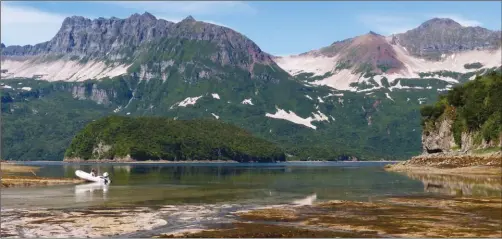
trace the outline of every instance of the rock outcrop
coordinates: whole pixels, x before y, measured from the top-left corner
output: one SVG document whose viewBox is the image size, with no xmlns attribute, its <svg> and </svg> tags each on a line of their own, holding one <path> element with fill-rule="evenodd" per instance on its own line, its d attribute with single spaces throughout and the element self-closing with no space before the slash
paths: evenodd
<svg viewBox="0 0 502 239">
<path fill-rule="evenodd" d="M 437 123 L 439 125 L 433 130 L 424 130 L 422 137 L 422 145 L 423 155 L 438 154 L 448 154 L 455 155 L 472 153 L 472 151 L 496 147 L 502 147 L 502 131 L 498 139 L 499 140 L 493 140 L 489 142 L 482 138 L 477 131 L 471 132 L 462 132 L 461 137 L 461 144 L 459 147 L 455 142 L 452 130 L 452 126 L 453 120 L 445 119 Z"/>
<path fill-rule="evenodd" d="M 428 131 L 424 131 L 422 135 L 422 145 L 423 153 L 426 154 L 439 153 L 443 153 L 450 152 L 455 145 L 453 134 L 451 130 L 452 126 L 452 121 L 446 119 L 441 121 L 435 130 Z"/>
<path fill-rule="evenodd" d="M 81 100 L 91 100 L 97 103 L 98 104 L 102 104 L 106 105 L 110 103 L 110 101 L 107 90 L 99 89 L 96 84 L 93 84 L 91 89 L 88 89 L 86 86 L 82 85 L 77 85 L 73 87 L 71 91 L 74 98 Z M 112 97 L 116 97 L 116 92 L 110 92 L 112 96 Z"/>
</svg>

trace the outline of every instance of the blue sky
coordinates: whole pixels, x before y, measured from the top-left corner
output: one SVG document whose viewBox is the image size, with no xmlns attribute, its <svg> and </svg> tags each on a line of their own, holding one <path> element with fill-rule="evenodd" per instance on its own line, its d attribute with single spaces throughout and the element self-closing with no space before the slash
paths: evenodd
<svg viewBox="0 0 502 239">
<path fill-rule="evenodd" d="M 449 17 L 466 26 L 480 26 L 494 30 L 501 30 L 502 6 L 500 1 L 483 2 L 469 1 L 447 1 L 443 2 L 433 1 L 422 2 L 412 1 L 396 2 L 398 1 L 379 2 L 375 1 L 351 2 L 334 1 L 304 2 L 297 1 L 291 2 L 282 1 L 278 2 L 267 1 L 245 2 L 226 1 L 216 2 L 133 2 L 129 1 L 87 2 L 63 2 L 59 1 L 49 2 L 38 1 L 24 2 L 1 2 L 1 41 L 7 45 L 15 45 L 33 44 L 49 40 L 59 29 L 64 17 L 76 15 L 92 18 L 103 17 L 114 17 L 124 18 L 136 13 L 150 12 L 157 17 L 178 22 L 190 14 L 196 19 L 229 27 L 245 35 L 255 42 L 265 51 L 275 55 L 297 54 L 328 45 L 335 41 L 367 33 L 371 30 L 384 35 L 406 31 L 433 17 Z"/>
</svg>

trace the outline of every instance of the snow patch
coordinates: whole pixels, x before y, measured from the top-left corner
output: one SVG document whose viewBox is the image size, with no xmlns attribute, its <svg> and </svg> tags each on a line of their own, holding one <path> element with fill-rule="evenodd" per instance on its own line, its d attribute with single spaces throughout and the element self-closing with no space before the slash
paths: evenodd
<svg viewBox="0 0 502 239">
<path fill-rule="evenodd" d="M 251 98 L 247 99 L 246 99 L 241 102 L 243 104 L 255 105 L 252 103 L 252 102 Z"/>
<path fill-rule="evenodd" d="M 127 73 L 127 68 L 131 65 L 123 65 L 115 64 L 108 67 L 104 62 L 98 61 L 89 61 L 83 65 L 77 61 L 65 60 L 47 61 L 40 57 L 29 57 L 28 59 L 22 60 L 2 59 L 1 64 L 1 68 L 8 71 L 1 78 L 30 78 L 36 76 L 38 79 L 50 81 L 82 81 L 90 79 L 98 79 L 106 77 L 113 77 L 125 74 Z"/>
<path fill-rule="evenodd" d="M 336 64 L 337 59 L 336 58 L 320 56 L 304 55 L 298 55 L 294 56 L 288 56 L 276 58 L 275 61 L 278 65 L 280 67 L 292 75 L 297 75 L 303 73 L 312 73 L 316 76 L 321 76 L 328 72 L 331 72 L 333 68 Z"/>
<path fill-rule="evenodd" d="M 502 48 L 494 51 L 486 50 L 481 51 L 477 50 L 467 51 L 443 58 L 439 61 L 430 61 L 412 56 L 402 46 L 396 45 L 392 45 L 396 53 L 396 58 L 404 64 L 405 68 L 399 72 L 391 74 L 383 74 L 373 78 L 382 86 L 381 80 L 385 77 L 390 82 L 400 78 L 421 78 L 418 73 L 425 72 L 430 72 L 449 71 L 461 73 L 465 73 L 474 71 L 477 69 L 465 69 L 463 65 L 477 62 L 481 63 L 486 68 L 498 67 L 502 65 L 502 60 L 500 56 L 502 53 Z M 312 73 L 316 76 L 321 76 L 328 72 L 334 73 L 332 75 L 323 79 L 311 82 L 312 85 L 324 85 L 341 90 L 351 90 L 350 84 L 352 83 L 369 80 L 358 74 L 353 74 L 351 69 L 345 69 L 338 71 L 334 71 L 337 60 L 337 56 L 332 57 L 316 56 L 312 54 L 304 54 L 306 55 L 289 56 L 276 58 L 277 64 L 286 71 L 293 75 L 297 75 L 301 73 Z M 458 80 L 450 77 L 438 76 L 432 77 L 424 77 L 421 79 L 429 79 L 434 78 L 453 83 L 458 83 Z"/>
<path fill-rule="evenodd" d="M 184 100 L 180 102 L 176 103 L 169 108 L 171 109 L 175 106 L 185 107 L 189 105 L 192 105 L 196 104 L 197 100 L 201 98 L 202 96 L 203 95 L 196 97 L 189 97 Z"/>
<path fill-rule="evenodd" d="M 319 97 L 317 98 L 320 103 L 324 103 L 324 102 L 321 97 L 317 96 Z"/>
<path fill-rule="evenodd" d="M 419 87 L 417 86 L 413 87 L 407 86 L 403 86 L 402 87 L 401 82 L 399 79 L 397 83 L 395 86 L 392 86 L 388 89 L 391 91 L 393 91 L 395 89 L 426 89 L 423 87 Z"/>
<path fill-rule="evenodd" d="M 213 93 L 212 96 L 212 97 L 216 99 L 220 99 L 220 97 L 217 93 Z"/>
<path fill-rule="evenodd" d="M 338 94 L 329 93 L 329 94 L 323 97 L 324 98 L 330 97 L 333 96 L 343 97 L 345 95 L 342 93 L 336 93 Z"/>
<path fill-rule="evenodd" d="M 316 112 L 318 113 L 312 113 L 313 117 L 309 116 L 308 118 L 302 118 L 292 111 L 286 111 L 282 109 L 278 108 L 277 107 L 277 112 L 274 114 L 266 113 L 265 117 L 267 117 L 286 120 L 294 123 L 306 126 L 315 130 L 317 127 L 311 124 L 312 121 L 329 121 L 329 120 L 326 115 L 325 115 L 319 111 Z"/>
<path fill-rule="evenodd" d="M 345 69 L 343 69 L 337 73 L 324 79 L 311 82 L 311 84 L 316 85 L 325 85 L 335 89 L 344 90 L 349 90 L 353 88 L 350 85 L 351 83 L 358 82 L 361 77 L 352 73 L 351 70 Z"/>
<path fill-rule="evenodd" d="M 33 89 L 30 87 L 22 87 L 21 90 L 30 91 Z"/>
<path fill-rule="evenodd" d="M 313 100 L 309 95 L 305 95 L 305 97 L 311 100 Z"/>
<path fill-rule="evenodd" d="M 8 89 L 12 89 L 12 87 L 8 85 L 4 85 L 2 86 L 1 87 L 1 88 Z"/>
<path fill-rule="evenodd" d="M 210 113 L 217 119 L 219 119 L 219 116 L 213 113 Z"/>
<path fill-rule="evenodd" d="M 391 100 L 394 101 L 390 96 L 389 93 L 385 93 L 386 97 Z"/>
</svg>

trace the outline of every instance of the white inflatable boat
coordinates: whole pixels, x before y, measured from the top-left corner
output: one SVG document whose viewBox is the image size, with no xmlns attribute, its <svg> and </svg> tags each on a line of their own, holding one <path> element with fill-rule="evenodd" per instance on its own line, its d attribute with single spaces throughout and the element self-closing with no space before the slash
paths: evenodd
<svg viewBox="0 0 502 239">
<path fill-rule="evenodd" d="M 89 173 L 85 172 L 81 170 L 76 170 L 75 173 L 76 176 L 82 179 L 90 182 L 94 182 L 101 183 L 105 185 L 107 185 L 111 183 L 111 181 L 108 176 L 108 173 L 106 172 L 102 175 L 104 176 L 94 176 Z"/>
</svg>

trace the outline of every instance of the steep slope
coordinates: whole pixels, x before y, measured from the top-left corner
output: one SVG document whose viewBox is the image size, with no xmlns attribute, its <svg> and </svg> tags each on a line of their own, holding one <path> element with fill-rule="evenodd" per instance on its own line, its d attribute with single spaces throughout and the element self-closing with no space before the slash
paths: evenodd
<svg viewBox="0 0 502 239">
<path fill-rule="evenodd" d="M 459 74 L 466 74 L 482 69 L 496 68 L 502 66 L 501 38 L 500 31 L 493 31 L 478 27 L 464 27 L 450 19 L 432 19 L 416 28 L 401 34 L 385 37 L 372 32 L 368 34 L 334 43 L 330 46 L 295 56 L 279 57 L 274 58 L 278 65 L 293 75 L 297 76 L 308 73 L 313 75 L 307 80 L 313 85 L 325 85 L 336 89 L 357 91 L 358 87 L 353 86 L 361 84 L 372 84 L 378 87 L 378 84 L 371 83 L 384 78 L 391 83 L 402 78 L 436 79 L 447 81 L 459 81 L 445 76 L 440 72 L 453 72 Z"/>
</svg>

